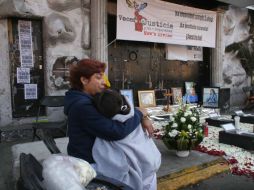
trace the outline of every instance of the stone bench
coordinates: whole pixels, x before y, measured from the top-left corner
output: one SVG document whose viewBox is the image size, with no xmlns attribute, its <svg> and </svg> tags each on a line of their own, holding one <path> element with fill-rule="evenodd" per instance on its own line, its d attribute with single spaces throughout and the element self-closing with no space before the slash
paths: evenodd
<svg viewBox="0 0 254 190">
<path fill-rule="evenodd" d="M 22 152 L 27 154 L 30 153 L 38 160 L 41 161 L 45 159 L 51 154 L 49 150 L 47 148 L 43 141 L 34 141 L 36 142 L 31 142 L 13 145 L 11 149 L 12 153 L 12 169 L 14 184 L 18 179 L 20 174 L 19 170 L 20 164 L 19 157 Z M 67 151 L 68 137 L 63 137 L 65 138 L 59 138 L 55 139 L 57 147 L 58 147 L 63 154 L 67 154 Z"/>
</svg>

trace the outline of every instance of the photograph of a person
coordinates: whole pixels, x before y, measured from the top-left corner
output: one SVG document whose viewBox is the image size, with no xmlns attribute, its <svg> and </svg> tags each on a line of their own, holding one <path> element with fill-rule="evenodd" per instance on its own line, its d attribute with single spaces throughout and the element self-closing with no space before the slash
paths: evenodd
<svg viewBox="0 0 254 190">
<path fill-rule="evenodd" d="M 220 105 L 218 105 L 219 99 L 219 88 L 214 87 L 212 88 L 203 88 L 203 106 L 206 107 L 216 108 Z"/>
<path fill-rule="evenodd" d="M 133 91 L 132 89 L 122 89 L 121 91 L 120 89 L 120 93 L 126 97 L 127 99 L 128 97 L 128 99 L 133 106 L 134 106 Z"/>
<path fill-rule="evenodd" d="M 138 97 L 139 103 L 139 107 L 154 107 L 156 106 L 155 97 L 155 91 L 153 90 L 146 90 L 142 91 L 138 91 Z"/>
<path fill-rule="evenodd" d="M 172 95 L 172 100 L 173 104 L 181 104 L 182 102 L 182 95 L 183 97 L 182 92 L 182 88 L 180 87 L 173 87 L 172 89 L 171 87 Z"/>
<path fill-rule="evenodd" d="M 197 96 L 195 88 L 196 84 L 195 82 L 185 82 L 185 85 L 186 93 L 183 98 L 183 101 L 186 103 L 197 103 L 198 101 L 198 96 Z"/>
</svg>

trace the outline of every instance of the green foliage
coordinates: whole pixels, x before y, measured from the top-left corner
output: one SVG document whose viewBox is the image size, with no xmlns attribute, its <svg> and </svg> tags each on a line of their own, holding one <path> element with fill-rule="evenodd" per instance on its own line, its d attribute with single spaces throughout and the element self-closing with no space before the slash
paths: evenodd
<svg viewBox="0 0 254 190">
<path fill-rule="evenodd" d="M 180 107 L 176 114 L 172 117 L 168 124 L 169 125 L 164 126 L 164 132 L 162 138 L 163 141 L 166 146 L 170 149 L 185 150 L 189 150 L 195 148 L 203 139 L 203 129 L 200 123 L 199 119 L 199 115 L 198 111 L 194 108 L 195 109 L 189 109 L 187 105 L 185 105 Z"/>
</svg>

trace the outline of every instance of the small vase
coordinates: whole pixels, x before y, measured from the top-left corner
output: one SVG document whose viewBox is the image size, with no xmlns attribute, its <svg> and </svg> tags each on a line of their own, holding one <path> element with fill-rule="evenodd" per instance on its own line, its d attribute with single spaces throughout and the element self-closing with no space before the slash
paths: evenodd
<svg viewBox="0 0 254 190">
<path fill-rule="evenodd" d="M 189 150 L 182 150 L 180 151 L 176 150 L 176 155 L 179 157 L 188 157 L 190 152 Z"/>
</svg>

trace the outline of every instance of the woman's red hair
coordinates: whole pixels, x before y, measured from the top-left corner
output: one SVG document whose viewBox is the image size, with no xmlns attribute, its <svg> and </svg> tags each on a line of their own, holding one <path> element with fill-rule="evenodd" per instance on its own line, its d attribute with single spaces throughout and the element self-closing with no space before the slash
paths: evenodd
<svg viewBox="0 0 254 190">
<path fill-rule="evenodd" d="M 96 73 L 100 73 L 105 71 L 106 65 L 105 63 L 96 60 L 88 59 L 83 59 L 78 62 L 78 63 L 71 66 L 70 69 L 70 83 L 72 88 L 78 90 L 82 90 L 83 88 L 83 86 L 80 80 L 81 77 L 86 77 L 84 78 L 90 79 L 91 76 Z"/>
</svg>

